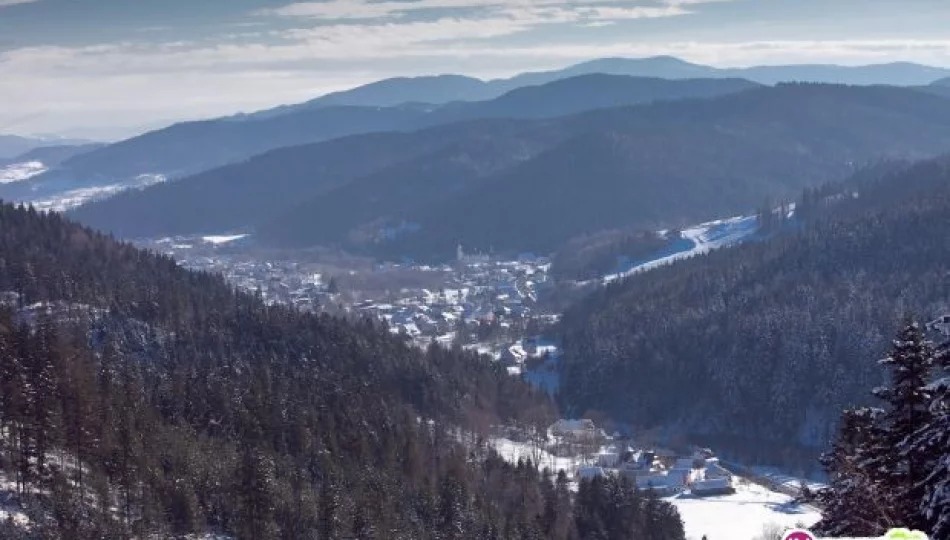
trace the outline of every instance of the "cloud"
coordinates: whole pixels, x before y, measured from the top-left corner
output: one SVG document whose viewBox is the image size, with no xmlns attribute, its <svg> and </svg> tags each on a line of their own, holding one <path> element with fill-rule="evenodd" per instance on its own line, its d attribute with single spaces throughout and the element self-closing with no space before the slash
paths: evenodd
<svg viewBox="0 0 950 540">
<path fill-rule="evenodd" d="M 365 0 L 330 0 L 323 2 L 299 2 L 276 8 L 260 10 L 255 13 L 260 15 L 327 20 L 400 18 L 409 14 L 430 11 L 465 10 L 479 10 L 490 13 L 497 13 L 544 8 L 556 8 L 563 11 L 590 9 L 603 9 L 611 4 L 624 4 L 619 7 L 610 8 L 622 18 L 635 18 L 679 15 L 687 12 L 682 6 L 730 0 L 657 0 L 650 2 L 636 2 L 620 0 L 428 0 L 372 2 Z"/>
<path fill-rule="evenodd" d="M 39 0 L 0 0 L 0 8 L 17 5 L 31 3 L 38 1 Z"/>
</svg>

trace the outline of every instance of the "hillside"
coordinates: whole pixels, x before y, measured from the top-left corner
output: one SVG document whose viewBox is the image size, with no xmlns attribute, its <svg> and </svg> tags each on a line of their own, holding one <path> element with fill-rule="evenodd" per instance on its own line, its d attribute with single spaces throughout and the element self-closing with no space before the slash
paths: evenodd
<svg viewBox="0 0 950 540">
<path fill-rule="evenodd" d="M 918 158 L 936 155 L 950 148 L 950 101 L 909 90 L 879 87 L 869 88 L 814 85 L 790 85 L 749 91 L 716 99 L 663 104 L 646 107 L 597 111 L 559 121 L 572 137 L 529 160 L 400 219 L 415 224 L 418 231 L 372 247 L 374 252 L 388 256 L 412 255 L 445 259 L 458 243 L 483 251 L 552 253 L 570 238 L 603 230 L 628 227 L 658 230 L 751 211 L 768 198 L 794 197 L 801 188 L 844 178 L 862 164 L 882 158 Z M 302 246 L 307 231 L 264 228 L 265 240 L 292 239 Z M 456 208 L 473 208 L 475 213 L 457 212 Z"/>
<path fill-rule="evenodd" d="M 440 158 L 452 159 L 445 148 L 469 148 L 487 141 L 488 147 L 499 151 L 497 155 L 480 155 L 474 166 L 489 167 L 496 158 L 503 164 L 526 157 L 512 151 L 546 139 L 537 134 L 537 125 L 506 121 L 472 123 L 411 133 L 380 133 L 344 138 L 313 145 L 278 149 L 239 163 L 140 191 L 128 191 L 110 199 L 85 205 L 72 212 L 71 216 L 94 227 L 113 232 L 123 237 L 149 237 L 196 233 L 218 233 L 247 228 L 288 212 L 303 201 L 337 197 L 339 207 L 331 206 L 332 214 L 308 213 L 306 219 L 345 232 L 341 224 L 362 224 L 352 218 L 376 219 L 380 215 L 364 212 L 378 201 L 388 206 L 399 204 L 391 196 L 382 200 L 383 193 L 369 199 L 356 181 L 398 184 L 397 179 L 423 181 L 412 176 L 416 172 L 430 170 L 435 175 L 438 169 L 431 169 Z M 348 200 L 341 201 L 332 188 L 338 188 L 351 194 Z M 422 201 L 425 195 L 415 192 L 409 183 L 403 188 Z M 329 234 L 321 230 L 311 230 L 314 235 Z"/>
<path fill-rule="evenodd" d="M 25 162 L 38 161 L 47 166 L 57 166 L 67 160 L 85 153 L 91 152 L 103 147 L 104 143 L 89 143 L 85 144 L 46 146 L 35 148 L 6 160 L 0 160 L 0 165 L 5 161 L 8 163 L 20 163 Z"/>
<path fill-rule="evenodd" d="M 64 139 L 55 139 L 28 137 L 0 134 L 0 160 L 14 158 L 35 149 L 39 148 L 55 146 L 70 146 L 88 144 L 90 141 Z"/>
<path fill-rule="evenodd" d="M 351 134 L 401 129 L 418 117 L 418 112 L 409 108 L 333 107 L 247 122 L 219 119 L 181 123 L 110 145 L 97 151 L 70 159 L 63 164 L 68 172 L 79 181 L 87 182 L 94 177 L 121 178 L 150 173 L 163 174 L 170 177 L 181 176 L 239 161 L 275 148 L 342 137 Z"/>
<path fill-rule="evenodd" d="M 486 531 L 537 538 L 601 539 L 609 520 L 592 529 L 586 520 L 610 518 L 652 523 L 651 533 L 664 540 L 683 540 L 682 524 L 672 506 L 644 499 L 624 486 L 600 481 L 580 486 L 594 498 L 572 502 L 565 477 L 544 477 L 528 464 L 510 465 L 466 436 L 467 448 L 457 436 L 487 423 L 532 417 L 543 423 L 551 414 L 546 401 L 482 357 L 434 348 L 423 354 L 368 321 L 346 321 L 264 304 L 253 296 L 235 292 L 218 277 L 180 270 L 171 259 L 152 255 L 71 224 L 56 215 L 43 215 L 5 205 L 0 206 L 0 350 L 4 361 L 0 365 L 0 428 L 17 436 L 0 441 L 0 473 L 5 507 L 21 506 L 38 536 L 80 538 L 175 537 L 212 532 L 243 538 L 445 538 L 478 538 Z M 625 494 L 612 504 L 596 497 L 619 488 Z"/>
<path fill-rule="evenodd" d="M 868 389 L 881 384 L 883 373 L 874 359 L 882 356 L 904 313 L 916 313 L 923 319 L 950 307 L 944 286 L 950 255 L 946 231 L 950 221 L 950 164 L 940 159 L 849 188 L 841 198 L 832 192 L 817 199 L 811 194 L 800 209 L 808 224 L 800 231 L 677 263 L 672 266 L 637 275 L 601 291 L 565 314 L 562 328 L 565 347 L 560 400 L 571 410 L 600 410 L 641 427 L 662 426 L 701 441 L 731 449 L 744 459 L 803 464 L 831 437 L 842 408 L 869 402 Z"/>
</svg>

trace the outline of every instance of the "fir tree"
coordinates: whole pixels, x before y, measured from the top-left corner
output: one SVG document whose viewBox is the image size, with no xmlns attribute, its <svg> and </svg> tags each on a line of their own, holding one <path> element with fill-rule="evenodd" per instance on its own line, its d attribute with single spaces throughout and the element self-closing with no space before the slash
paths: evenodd
<svg viewBox="0 0 950 540">
<path fill-rule="evenodd" d="M 926 464 L 926 453 L 917 445 L 911 444 L 916 433 L 933 419 L 930 410 L 931 394 L 928 387 L 934 363 L 934 352 L 930 343 L 926 341 L 920 327 L 915 323 L 909 322 L 901 331 L 894 343 L 891 355 L 881 361 L 882 365 L 890 369 L 891 386 L 875 388 L 874 395 L 885 402 L 884 413 L 877 419 L 883 436 L 871 443 L 877 446 L 871 448 L 869 457 L 863 465 L 877 482 L 880 490 L 891 497 L 892 511 L 899 525 L 917 528 L 924 526 L 919 520 L 918 503 L 923 495 L 923 481 L 930 474 Z"/>
</svg>

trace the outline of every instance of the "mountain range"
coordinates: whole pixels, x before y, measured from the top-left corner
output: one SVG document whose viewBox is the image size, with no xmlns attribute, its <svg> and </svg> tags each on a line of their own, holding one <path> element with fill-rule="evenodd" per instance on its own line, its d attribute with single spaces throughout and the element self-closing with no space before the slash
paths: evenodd
<svg viewBox="0 0 950 540">
<path fill-rule="evenodd" d="M 484 80 L 457 75 L 426 76 L 413 78 L 403 77 L 382 80 L 345 91 L 332 93 L 296 106 L 282 107 L 257 114 L 279 114 L 297 109 L 340 105 L 391 106 L 412 102 L 442 104 L 454 101 L 481 101 L 494 98 L 517 88 L 546 84 L 553 81 L 587 74 L 606 74 L 670 79 L 723 78 L 739 78 L 769 85 L 785 82 L 817 82 L 837 84 L 869 85 L 880 84 L 907 86 L 926 85 L 944 77 L 950 77 L 950 70 L 905 62 L 861 66 L 809 65 L 759 66 L 744 68 L 719 68 L 687 62 L 674 57 L 661 56 L 645 58 L 606 58 L 589 61 L 557 70 L 524 73 L 505 79 Z"/>
<path fill-rule="evenodd" d="M 455 123 L 410 133 L 379 133 L 278 150 L 252 160 L 80 208 L 72 215 L 90 225 L 132 237 L 253 229 L 257 242 L 282 247 L 337 245 L 386 257 L 447 258 L 460 242 L 477 251 L 551 252 L 574 236 L 611 228 L 676 226 L 757 208 L 766 197 L 792 197 L 802 188 L 844 178 L 865 163 L 885 157 L 915 159 L 936 155 L 950 148 L 950 100 L 913 89 L 796 84 L 756 88 L 719 97 L 596 110 L 552 119 L 487 119 Z"/>
<path fill-rule="evenodd" d="M 427 127 L 470 119 L 503 117 L 524 118 L 555 116 L 596 108 L 692 97 L 709 97 L 750 88 L 756 85 L 742 80 L 715 80 L 673 81 L 590 75 L 537 87 L 524 88 L 490 101 L 454 103 L 442 107 L 411 105 L 384 107 L 373 105 L 334 105 L 288 109 L 281 114 L 252 115 L 244 119 L 227 118 L 177 124 L 164 129 L 147 133 L 68 160 L 56 176 L 69 175 L 81 182 L 105 178 L 116 180 L 146 174 L 162 174 L 169 177 L 180 177 L 241 160 L 277 148 L 321 141 L 354 134 L 385 131 L 411 131 Z"/>
<path fill-rule="evenodd" d="M 0 134 L 0 160 L 8 160 L 14 158 L 38 148 L 56 146 L 73 146 L 90 144 L 92 141 L 74 139 L 56 138 L 24 137 L 22 136 Z"/>
</svg>

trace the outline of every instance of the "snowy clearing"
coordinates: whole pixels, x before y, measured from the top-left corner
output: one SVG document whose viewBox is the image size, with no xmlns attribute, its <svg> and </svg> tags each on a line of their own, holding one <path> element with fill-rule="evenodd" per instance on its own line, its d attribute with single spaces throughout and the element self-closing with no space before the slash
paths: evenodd
<svg viewBox="0 0 950 540">
<path fill-rule="evenodd" d="M 577 459 L 557 457 L 543 450 L 537 450 L 527 443 L 516 442 L 503 438 L 491 439 L 492 445 L 502 458 L 511 463 L 517 463 L 519 459 L 538 461 L 540 469 L 549 468 L 555 474 L 562 470 L 572 479 L 581 462 Z"/>
<path fill-rule="evenodd" d="M 766 525 L 773 524 L 789 528 L 802 524 L 807 527 L 815 524 L 820 518 L 818 511 L 812 507 L 793 504 L 791 497 L 773 492 L 758 485 L 740 483 L 735 494 L 703 498 L 696 498 L 687 494 L 665 499 L 676 506 L 683 520 L 687 539 L 692 540 L 699 540 L 705 535 L 708 540 L 750 540 L 762 532 Z"/>
<path fill-rule="evenodd" d="M 31 161 L 29 162 L 15 163 L 4 167 L 0 167 L 0 184 L 7 184 L 26 180 L 47 171 L 47 167 L 41 162 L 37 161 Z"/>
<path fill-rule="evenodd" d="M 637 273 L 654 269 L 674 262 L 683 259 L 707 253 L 715 249 L 736 244 L 746 239 L 757 231 L 758 227 L 757 216 L 739 216 L 732 218 L 708 222 L 681 231 L 681 237 L 690 243 L 691 247 L 651 260 L 637 264 L 618 273 L 605 276 L 603 280 L 605 284 L 630 276 Z"/>
</svg>

